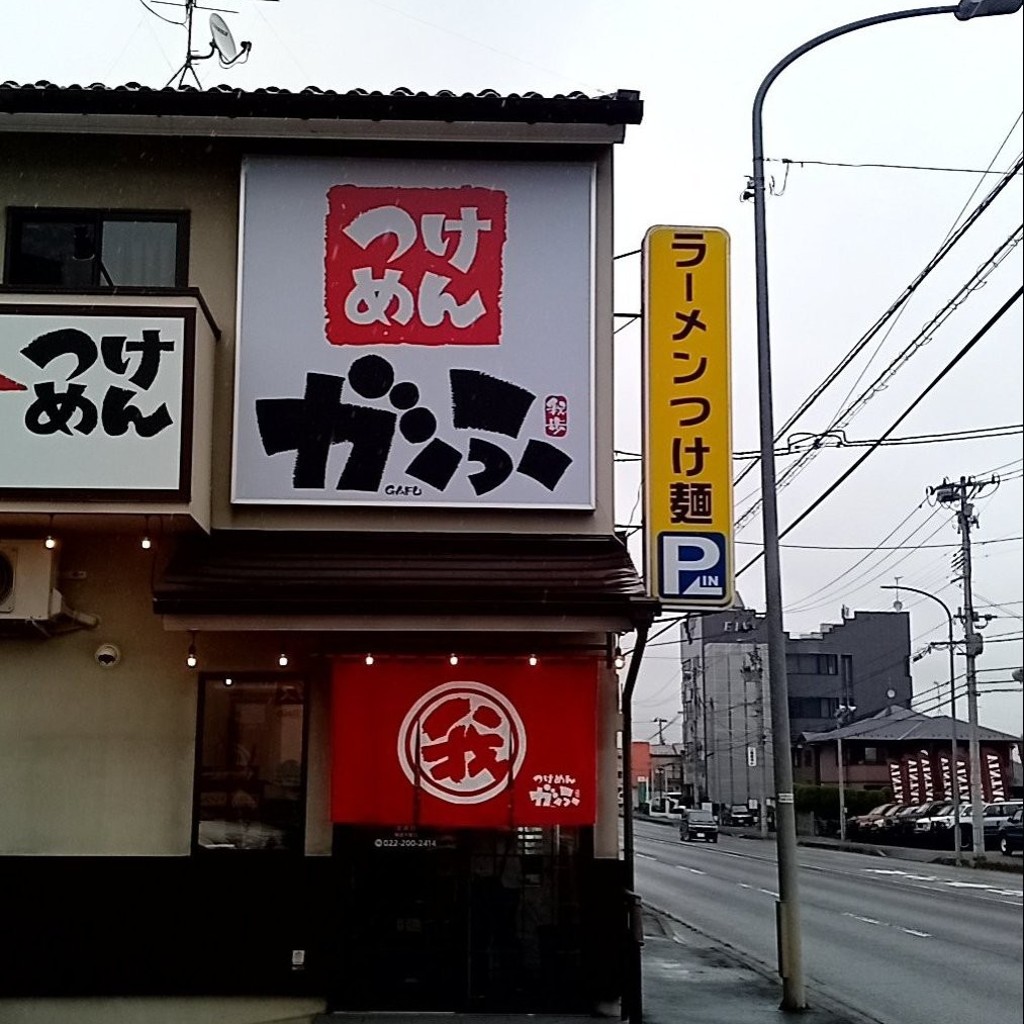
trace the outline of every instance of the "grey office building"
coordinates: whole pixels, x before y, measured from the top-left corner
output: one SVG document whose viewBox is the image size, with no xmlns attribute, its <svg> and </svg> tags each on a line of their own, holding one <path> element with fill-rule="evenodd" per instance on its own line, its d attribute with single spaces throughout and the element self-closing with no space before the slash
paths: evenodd
<svg viewBox="0 0 1024 1024">
<path fill-rule="evenodd" d="M 772 794 L 771 692 L 764 615 L 743 606 L 691 618 L 683 630 L 681 649 L 684 762 L 684 793 L 691 800 L 724 804 L 760 802 L 764 794 Z M 822 732 L 874 714 L 891 705 L 909 707 L 912 695 L 909 617 L 905 612 L 849 612 L 844 608 L 841 623 L 823 624 L 817 633 L 785 637 L 790 725 L 789 745 L 795 757 L 794 741 L 803 732 Z"/>
</svg>

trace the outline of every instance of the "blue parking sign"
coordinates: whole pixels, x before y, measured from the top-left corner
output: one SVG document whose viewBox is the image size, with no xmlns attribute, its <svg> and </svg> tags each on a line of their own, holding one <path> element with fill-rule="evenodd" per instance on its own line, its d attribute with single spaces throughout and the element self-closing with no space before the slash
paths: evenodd
<svg viewBox="0 0 1024 1024">
<path fill-rule="evenodd" d="M 727 538 L 723 533 L 661 533 L 659 537 L 658 551 L 660 594 L 666 598 L 706 605 L 722 606 L 731 602 Z"/>
</svg>

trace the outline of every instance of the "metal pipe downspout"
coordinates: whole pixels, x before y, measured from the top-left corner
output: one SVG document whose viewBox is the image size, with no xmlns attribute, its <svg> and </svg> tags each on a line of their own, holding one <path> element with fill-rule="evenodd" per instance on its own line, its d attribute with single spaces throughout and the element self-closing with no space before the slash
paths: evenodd
<svg viewBox="0 0 1024 1024">
<path fill-rule="evenodd" d="M 636 638 L 621 698 L 622 731 L 623 813 L 623 855 L 626 885 L 626 896 L 629 919 L 627 973 L 621 1018 L 633 1024 L 642 1024 L 643 1012 L 641 965 L 642 925 L 640 898 L 635 891 L 635 843 L 632 786 L 632 699 L 650 628 L 650 622 L 637 624 Z"/>
</svg>

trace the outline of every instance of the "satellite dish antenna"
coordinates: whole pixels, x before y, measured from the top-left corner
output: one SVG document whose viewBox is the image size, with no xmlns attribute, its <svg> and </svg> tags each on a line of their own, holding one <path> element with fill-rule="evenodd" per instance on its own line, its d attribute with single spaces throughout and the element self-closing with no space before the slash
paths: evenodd
<svg viewBox="0 0 1024 1024">
<path fill-rule="evenodd" d="M 230 64 L 239 58 L 240 52 L 231 32 L 223 18 L 217 13 L 211 13 L 209 21 L 212 45 L 218 53 L 222 62 L 226 64 Z"/>
<path fill-rule="evenodd" d="M 191 75 L 197 87 L 202 88 L 195 66 L 198 62 L 210 59 L 216 54 L 222 67 L 227 68 L 246 59 L 252 47 L 251 43 L 246 40 L 237 45 L 224 19 L 217 13 L 211 14 L 210 21 L 211 38 L 209 52 L 205 53 L 194 52 L 192 48 L 193 30 L 193 17 L 196 9 L 209 9 L 201 6 L 197 0 L 186 0 L 181 4 L 177 4 L 170 0 L 157 0 L 157 2 L 168 3 L 172 6 L 183 6 L 185 11 L 184 23 L 187 34 L 186 55 L 184 61 L 168 82 L 167 87 L 176 82 L 178 88 L 182 87 L 187 76 Z"/>
</svg>

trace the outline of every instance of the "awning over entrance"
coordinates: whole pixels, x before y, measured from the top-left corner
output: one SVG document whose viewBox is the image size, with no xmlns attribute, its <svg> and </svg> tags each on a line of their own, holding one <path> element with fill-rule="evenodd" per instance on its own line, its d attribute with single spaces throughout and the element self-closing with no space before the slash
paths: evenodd
<svg viewBox="0 0 1024 1024">
<path fill-rule="evenodd" d="M 472 616 L 563 620 L 563 628 L 572 628 L 569 619 L 620 620 L 622 630 L 652 619 L 659 605 L 647 595 L 623 541 L 615 536 L 597 536 L 425 533 L 275 533 L 244 531 L 221 532 L 208 536 L 181 539 L 153 586 L 154 612 L 168 616 Z"/>
</svg>

